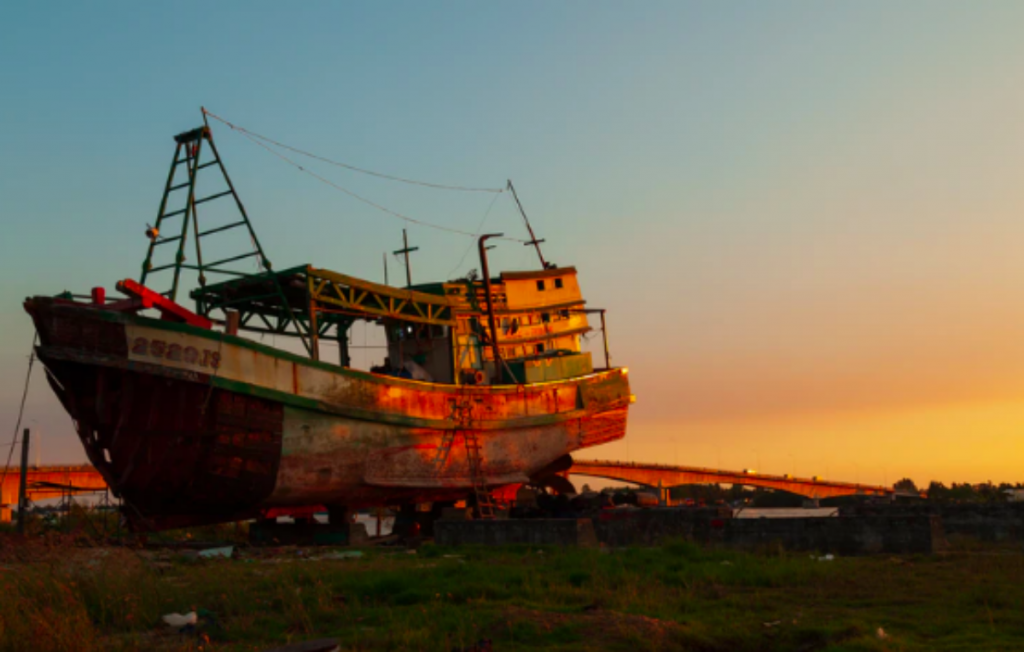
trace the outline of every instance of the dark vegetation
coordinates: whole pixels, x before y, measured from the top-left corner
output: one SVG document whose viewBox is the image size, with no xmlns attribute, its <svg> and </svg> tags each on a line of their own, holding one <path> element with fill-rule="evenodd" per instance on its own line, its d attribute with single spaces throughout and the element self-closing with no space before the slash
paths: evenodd
<svg viewBox="0 0 1024 652">
<path fill-rule="evenodd" d="M 669 492 L 674 500 L 691 500 L 695 503 L 710 505 L 720 503 L 749 505 L 755 507 L 801 507 L 804 499 L 799 496 L 780 491 L 736 485 L 728 486 L 711 484 L 674 487 Z M 924 491 L 924 498 L 933 503 L 944 504 L 957 503 L 961 504 L 1002 503 L 1011 500 L 1010 491 L 1015 490 L 1024 490 L 1024 483 L 1011 484 L 1007 483 L 996 484 L 990 482 L 977 484 L 965 483 L 952 483 L 948 486 L 941 482 L 933 481 L 926 487 L 919 488 L 911 479 L 905 478 L 893 484 L 895 489 L 906 494 Z M 823 500 L 821 505 L 832 506 L 862 502 L 864 498 L 850 497 Z M 636 490 L 626 487 L 614 491 L 628 493 Z"/>
<path fill-rule="evenodd" d="M 27 540 L 0 534 L 0 650 L 78 651 L 175 650 L 259 650 L 289 642 L 331 636 L 341 639 L 343 650 L 468 650 L 485 640 L 496 650 L 697 650 L 701 651 L 830 650 L 1015 650 L 1024 646 L 1024 556 L 1021 551 L 977 546 L 936 556 L 841 558 L 830 561 L 772 550 L 751 554 L 701 548 L 685 541 L 654 548 L 607 550 L 522 547 L 445 549 L 428 544 L 411 553 L 403 549 L 362 550 L 362 557 L 329 559 L 334 551 L 322 549 L 235 549 L 235 559 L 203 560 L 188 551 L 85 546 L 88 539 L 81 531 L 76 535 L 48 532 Z M 197 611 L 199 624 L 182 633 L 161 623 L 162 614 Z M 230 527 L 200 532 L 177 533 L 180 541 L 234 536 Z"/>
</svg>

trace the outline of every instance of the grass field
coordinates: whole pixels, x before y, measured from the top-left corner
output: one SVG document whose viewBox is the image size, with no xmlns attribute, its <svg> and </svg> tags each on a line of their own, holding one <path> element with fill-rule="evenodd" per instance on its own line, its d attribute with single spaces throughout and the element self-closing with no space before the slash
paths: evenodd
<svg viewBox="0 0 1024 652">
<path fill-rule="evenodd" d="M 285 643 L 330 636 L 340 639 L 344 650 L 471 650 L 484 639 L 497 651 L 534 650 L 698 650 L 703 651 L 826 650 L 1024 650 L 1024 553 L 982 548 L 931 556 L 844 558 L 821 562 L 805 554 L 747 554 L 703 549 L 683 541 L 658 548 L 614 550 L 519 547 L 442 549 L 427 544 L 416 552 L 368 550 L 355 559 L 310 559 L 332 552 L 324 549 L 237 551 L 237 559 L 189 561 L 177 553 L 109 548 L 77 548 L 62 542 L 13 545 L 9 537 L 0 543 L 0 650 L 258 650 Z M 183 634 L 164 626 L 161 614 L 202 610 L 198 629 Z"/>
</svg>

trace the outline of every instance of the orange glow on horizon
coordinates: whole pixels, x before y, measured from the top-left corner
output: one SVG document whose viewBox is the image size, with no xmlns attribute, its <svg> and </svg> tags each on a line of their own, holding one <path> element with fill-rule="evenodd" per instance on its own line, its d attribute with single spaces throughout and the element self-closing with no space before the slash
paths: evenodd
<svg viewBox="0 0 1024 652">
<path fill-rule="evenodd" d="M 584 456 L 729 469 L 756 468 L 765 473 L 819 476 L 830 480 L 890 485 L 907 476 L 924 489 L 930 481 L 953 482 L 1024 482 L 1024 398 L 1016 400 L 969 401 L 939 405 L 865 411 L 824 412 L 811 414 L 670 421 L 631 420 L 625 440 L 588 450 Z"/>
</svg>

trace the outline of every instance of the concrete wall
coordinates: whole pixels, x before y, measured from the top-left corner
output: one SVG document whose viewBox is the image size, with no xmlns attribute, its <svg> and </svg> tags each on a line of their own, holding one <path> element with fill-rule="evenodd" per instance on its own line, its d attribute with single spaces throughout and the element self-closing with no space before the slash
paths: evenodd
<svg viewBox="0 0 1024 652">
<path fill-rule="evenodd" d="M 929 553 L 944 547 L 951 536 L 967 536 L 990 542 L 1024 542 L 1024 504 L 1010 503 L 995 505 L 912 505 L 870 506 L 845 511 L 837 517 L 731 519 L 729 510 L 681 508 L 627 509 L 606 510 L 589 519 L 528 519 L 485 521 L 438 521 L 435 525 L 437 542 L 444 545 L 485 544 L 586 545 L 598 541 L 607 546 L 658 545 L 670 539 L 685 539 L 708 545 L 717 545 L 753 550 L 776 546 L 789 550 L 853 555 L 883 553 Z"/>
<path fill-rule="evenodd" d="M 511 520 L 499 519 L 497 520 L 440 520 L 434 523 L 435 541 L 440 545 L 499 545 L 516 544 L 573 546 L 580 545 L 596 545 L 597 541 L 592 523 L 589 519 L 521 519 Z"/>
<path fill-rule="evenodd" d="M 702 542 L 717 542 L 723 540 L 725 528 L 731 519 L 731 509 L 703 508 L 662 508 L 633 510 L 621 509 L 603 511 L 593 518 L 595 532 L 599 541 L 604 544 L 615 547 L 634 545 L 656 545 L 669 539 L 684 539 Z"/>
<path fill-rule="evenodd" d="M 895 515 L 852 517 L 732 519 L 725 529 L 724 543 L 729 546 L 744 549 L 758 549 L 777 545 L 787 550 L 815 551 L 846 556 L 881 553 L 931 553 L 943 545 L 942 526 L 939 518 L 931 515 Z"/>
<path fill-rule="evenodd" d="M 774 546 L 790 550 L 801 550 L 848 555 L 879 553 L 927 553 L 942 545 L 943 539 L 940 519 L 930 514 L 899 514 L 842 518 L 830 517 L 731 519 L 726 513 L 713 509 L 681 509 L 665 508 L 641 510 L 610 510 L 594 518 L 596 535 L 601 542 L 609 546 L 656 545 L 672 538 L 691 540 L 702 544 L 721 545 L 750 550 Z"/>
<path fill-rule="evenodd" d="M 1015 542 L 1024 541 L 1024 503 L 1008 503 L 993 505 L 953 505 L 939 506 L 934 512 L 941 517 L 946 535 L 970 536 L 986 542 Z"/>
<path fill-rule="evenodd" d="M 947 536 L 965 536 L 988 542 L 1015 542 L 1024 541 L 1024 503 L 1013 503 L 989 504 L 933 504 L 929 503 L 843 508 L 840 513 L 851 517 L 858 516 L 883 515 L 894 517 L 901 515 L 931 515 L 941 519 L 944 531 Z"/>
</svg>

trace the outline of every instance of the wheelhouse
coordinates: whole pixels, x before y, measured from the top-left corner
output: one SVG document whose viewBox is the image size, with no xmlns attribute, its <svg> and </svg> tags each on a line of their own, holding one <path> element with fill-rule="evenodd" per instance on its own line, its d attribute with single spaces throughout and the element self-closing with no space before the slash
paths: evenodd
<svg viewBox="0 0 1024 652">
<path fill-rule="evenodd" d="M 384 364 L 372 368 L 370 372 L 445 384 L 523 384 L 561 380 L 587 375 L 596 370 L 590 352 L 583 350 L 583 337 L 592 331 L 588 315 L 599 314 L 604 336 L 604 310 L 587 308 L 578 285 L 576 268 L 570 267 L 521 272 L 505 272 L 487 282 L 470 278 L 398 289 L 307 265 L 204 286 L 192 292 L 199 314 L 222 323 L 232 335 L 241 331 L 297 336 L 312 359 L 322 361 L 320 344 L 324 339 L 338 343 L 340 367 L 351 367 L 348 332 L 358 319 L 380 324 L 385 329 L 387 355 Z M 607 338 L 603 338 L 604 368 L 608 368 Z"/>
</svg>

